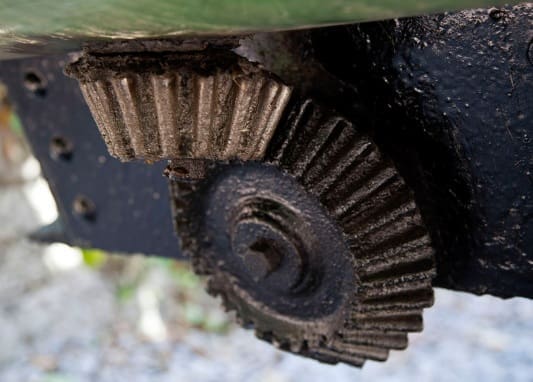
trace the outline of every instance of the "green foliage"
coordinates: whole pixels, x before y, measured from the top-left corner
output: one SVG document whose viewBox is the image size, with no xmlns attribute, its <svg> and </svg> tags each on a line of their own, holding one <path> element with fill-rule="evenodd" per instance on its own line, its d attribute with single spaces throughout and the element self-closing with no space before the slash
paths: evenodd
<svg viewBox="0 0 533 382">
<path fill-rule="evenodd" d="M 71 382 L 75 381 L 71 378 L 69 376 L 53 372 L 55 373 L 48 373 L 43 377 L 42 382 Z"/>
<path fill-rule="evenodd" d="M 218 303 L 214 302 L 205 292 L 203 280 L 192 271 L 190 264 L 170 259 L 155 257 L 126 257 L 107 254 L 103 251 L 92 249 L 81 249 L 84 263 L 88 267 L 100 271 L 107 277 L 111 277 L 115 286 L 115 295 L 117 300 L 122 303 L 127 303 L 136 296 L 139 288 L 147 283 L 158 293 L 163 300 L 172 299 L 171 304 L 177 304 L 172 319 L 175 324 L 187 327 L 192 327 L 212 333 L 224 333 L 228 331 L 231 325 L 228 317 L 218 307 Z M 156 283 L 152 285 L 154 272 L 164 279 L 161 285 Z"/>
<path fill-rule="evenodd" d="M 227 316 L 222 317 L 216 317 L 208 315 L 204 320 L 202 327 L 204 331 L 213 333 L 224 334 L 228 332 L 231 326 L 231 322 Z"/>
<path fill-rule="evenodd" d="M 230 322 L 227 316 L 219 311 L 206 306 L 206 302 L 211 299 L 206 294 L 204 290 L 204 285 L 201 278 L 194 273 L 190 268 L 190 264 L 169 259 L 153 258 L 149 262 L 154 266 L 163 267 L 171 277 L 175 285 L 176 289 L 182 297 L 181 305 L 183 313 L 183 319 L 188 325 L 208 332 L 219 333 L 227 332 L 230 326 Z"/>
<path fill-rule="evenodd" d="M 81 249 L 82 253 L 84 264 L 90 268 L 95 269 L 99 269 L 105 264 L 106 260 L 106 255 L 104 251 L 93 249 Z"/>
<path fill-rule="evenodd" d="M 23 130 L 22 128 L 22 124 L 17 114 L 13 113 L 11 113 L 9 123 L 10 129 L 15 133 L 20 136 L 24 136 Z"/>
<path fill-rule="evenodd" d="M 137 289 L 138 288 L 134 285 L 129 284 L 125 285 L 118 285 L 116 293 L 116 295 L 119 301 L 124 302 L 129 300 L 134 296 Z"/>
<path fill-rule="evenodd" d="M 173 262 L 173 264 L 168 268 L 171 275 L 175 281 L 178 287 L 186 289 L 191 289 L 202 288 L 203 286 L 200 278 L 189 269 L 189 266 L 182 263 Z"/>
</svg>

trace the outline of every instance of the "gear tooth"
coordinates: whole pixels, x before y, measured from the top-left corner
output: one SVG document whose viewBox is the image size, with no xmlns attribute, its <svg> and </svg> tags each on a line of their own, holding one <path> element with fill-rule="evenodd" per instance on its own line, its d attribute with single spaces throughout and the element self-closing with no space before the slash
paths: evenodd
<svg viewBox="0 0 533 382">
<path fill-rule="evenodd" d="M 237 309 L 233 308 L 230 309 L 235 313 L 235 321 L 237 324 L 245 329 L 250 329 L 248 330 L 254 329 L 254 322 L 249 319 L 241 314 Z"/>
<path fill-rule="evenodd" d="M 234 304 L 233 304 L 225 291 L 221 289 L 219 289 L 218 296 L 221 300 L 223 309 L 227 313 L 235 312 L 236 317 L 242 317 L 240 312 Z"/>
<path fill-rule="evenodd" d="M 393 249 L 407 242 L 416 241 L 424 238 L 427 234 L 427 232 L 421 223 L 405 225 L 391 231 L 381 231 L 371 236 L 364 236 L 352 235 L 348 237 L 348 242 L 352 251 L 359 254 L 360 253 L 362 258 L 379 256 L 379 254 Z"/>
<path fill-rule="evenodd" d="M 414 257 L 419 258 L 426 258 L 428 257 L 434 260 L 434 251 L 431 245 L 431 240 L 428 235 L 424 235 L 417 239 L 406 241 L 395 246 L 381 251 L 360 253 L 357 259 L 357 263 L 360 269 L 378 266 L 382 264 L 386 264 L 392 262 L 403 262 L 403 258 L 410 258 Z"/>
<path fill-rule="evenodd" d="M 307 140 L 305 138 L 301 144 L 300 153 L 290 165 L 290 172 L 295 178 L 300 179 L 306 174 L 324 152 L 329 149 L 341 132 L 347 125 L 345 120 L 337 118 L 325 118 L 322 116 L 317 116 L 316 121 L 321 127 L 317 129 L 314 125 L 309 127 L 308 132 L 311 138 Z"/>
<path fill-rule="evenodd" d="M 272 163 L 276 164 L 285 169 L 296 178 L 315 195 L 320 195 L 324 190 L 328 190 L 342 178 L 343 172 L 339 170 L 339 166 L 358 157 L 365 157 L 368 153 L 368 149 L 373 146 L 369 141 L 358 134 L 352 124 L 346 120 L 337 116 L 331 117 L 325 114 L 307 101 L 296 113 L 297 117 L 289 118 L 287 133 L 283 146 L 284 150 L 279 150 L 272 155 Z"/>
<path fill-rule="evenodd" d="M 418 310 L 432 306 L 434 302 L 434 294 L 432 288 L 427 287 L 417 290 L 411 290 L 407 293 L 392 295 L 381 296 L 376 298 L 366 299 L 363 304 L 358 305 L 356 309 L 358 312 L 363 313 L 378 311 L 391 311 L 402 312 L 412 310 Z"/>
<path fill-rule="evenodd" d="M 86 85 L 84 95 L 88 95 L 87 100 L 89 108 L 95 107 L 91 110 L 93 114 L 98 116 L 94 119 L 104 124 L 102 126 L 98 125 L 100 132 L 106 135 L 110 145 L 108 146 L 110 153 L 123 161 L 132 160 L 135 156 L 135 152 L 131 142 L 131 138 L 120 113 L 120 106 L 114 92 L 112 84 L 107 79 L 101 79 Z"/>
<path fill-rule="evenodd" d="M 421 281 L 431 285 L 431 280 L 435 277 L 435 272 L 432 268 L 428 270 L 423 270 L 411 273 L 402 273 L 394 275 L 389 274 L 379 277 L 374 278 L 369 281 L 361 282 L 365 289 L 369 290 L 373 288 L 388 292 L 391 291 L 399 290 L 403 291 L 417 289 L 412 287 L 416 286 L 416 283 Z M 403 270 L 399 266 L 399 271 Z"/>
<path fill-rule="evenodd" d="M 283 337 L 279 337 L 273 332 L 268 332 L 270 333 L 266 336 L 270 339 L 267 340 L 275 347 L 280 350 L 289 351 L 293 353 L 298 354 L 304 349 L 304 340 L 300 338 L 292 337 L 294 336 Z"/>
<path fill-rule="evenodd" d="M 303 170 L 300 177 L 302 183 L 306 188 L 310 189 L 316 179 L 320 174 L 332 169 L 334 165 L 335 155 L 339 155 L 337 146 L 340 140 L 346 140 L 346 136 L 354 137 L 354 130 L 352 125 L 345 120 L 340 118 L 331 118 L 325 121 L 321 130 L 324 130 L 323 134 L 317 135 L 320 139 L 313 144 L 312 151 L 307 160 L 305 160 L 301 166 Z M 343 142 L 345 146 L 347 142 Z"/>
<path fill-rule="evenodd" d="M 290 341 L 290 351 L 296 354 L 298 354 L 300 353 L 307 347 L 306 342 L 306 341 L 298 339 L 292 339 L 294 340 Z"/>
<path fill-rule="evenodd" d="M 260 339 L 267 342 L 272 343 L 274 339 L 271 331 L 266 331 L 261 329 L 260 326 L 256 325 L 255 326 L 255 336 Z"/>
<path fill-rule="evenodd" d="M 421 224 L 420 216 L 418 213 L 414 200 L 412 200 L 395 208 L 389 209 L 386 214 L 379 216 L 362 224 L 357 227 L 357 233 L 358 237 L 373 237 L 376 233 L 385 231 L 393 235 L 396 231 L 403 232 L 402 228 L 408 225 L 414 225 L 416 226 Z"/>
<path fill-rule="evenodd" d="M 368 149 L 371 148 L 371 144 L 368 140 L 361 137 L 351 123 L 345 120 L 336 118 L 333 118 L 328 121 L 330 125 L 334 127 L 325 143 L 315 154 L 312 163 L 308 164 L 306 170 L 301 179 L 303 185 L 312 193 L 318 196 L 323 194 L 323 190 L 327 190 L 338 181 L 345 168 L 346 164 L 351 162 L 346 158 L 354 158 L 368 154 Z M 319 130 L 321 127 L 317 125 L 316 129 Z"/>
<path fill-rule="evenodd" d="M 222 305 L 225 313 L 230 313 L 232 311 L 230 307 L 228 306 L 228 302 L 226 298 L 222 295 L 221 294 L 222 301 Z"/>
<path fill-rule="evenodd" d="M 344 354 L 348 354 L 356 357 L 378 361 L 382 362 L 387 360 L 389 353 L 389 349 L 380 347 L 365 345 L 355 345 L 337 340 L 332 343 L 332 349 L 340 353 Z"/>
<path fill-rule="evenodd" d="M 374 195 L 387 188 L 393 188 L 402 183 L 402 181 L 396 169 L 382 159 L 379 153 L 373 152 L 366 161 L 350 169 L 351 171 L 342 178 L 343 182 L 338 184 L 334 192 L 324 199 L 324 203 L 330 210 L 335 219 L 342 222 L 355 209 L 361 204 L 372 199 Z"/>
<path fill-rule="evenodd" d="M 220 297 L 221 295 L 218 291 L 214 290 L 207 290 L 208 293 L 212 296 L 216 298 L 216 297 Z"/>
<path fill-rule="evenodd" d="M 423 309 L 416 309 L 401 311 L 391 309 L 389 310 L 383 310 L 367 312 L 363 314 L 358 312 L 353 314 L 352 317 L 357 319 L 359 322 L 370 321 L 374 318 L 378 320 L 383 319 L 390 317 L 400 316 L 405 317 L 413 317 L 417 315 L 421 315 Z"/>
<path fill-rule="evenodd" d="M 367 282 L 363 284 L 361 295 L 362 300 L 384 298 L 391 296 L 404 295 L 418 291 L 421 289 L 431 288 L 431 281 L 434 276 L 434 272 L 430 271 L 431 272 L 422 272 L 406 275 L 401 275 L 384 280 Z"/>
<path fill-rule="evenodd" d="M 385 348 L 398 350 L 402 350 L 406 348 L 408 344 L 408 339 L 407 334 L 402 332 L 382 331 L 363 330 L 351 329 L 343 332 L 342 340 L 347 343 L 357 345 L 361 345 Z"/>
<path fill-rule="evenodd" d="M 290 350 L 291 346 L 291 343 L 289 339 L 280 339 L 274 338 L 272 341 L 272 346 L 273 344 L 275 348 L 281 350 Z"/>
<path fill-rule="evenodd" d="M 288 116 L 285 128 L 278 129 L 276 134 L 273 138 L 269 150 L 269 155 L 271 163 L 281 168 L 286 169 L 290 164 L 290 160 L 286 157 L 290 154 L 288 150 L 289 146 L 293 150 L 297 150 L 295 141 L 300 134 L 300 130 L 304 128 L 312 117 L 315 110 L 313 103 L 309 100 L 305 100 L 302 104 L 294 108 Z"/>
<path fill-rule="evenodd" d="M 217 296 L 221 296 L 221 293 L 218 287 L 216 280 L 211 276 L 209 274 L 206 280 L 206 289 L 209 294 L 216 297 Z"/>
<path fill-rule="evenodd" d="M 192 265 L 195 273 L 198 275 L 206 277 L 211 275 L 211 274 L 207 267 L 205 263 L 196 261 L 192 261 Z M 189 256 L 190 254 L 190 250 L 185 250 L 185 253 L 186 251 Z M 208 293 L 212 294 L 212 293 L 208 291 Z"/>
<path fill-rule="evenodd" d="M 415 314 L 402 313 L 392 314 L 387 314 L 381 317 L 357 314 L 352 315 L 353 324 L 357 329 L 372 330 L 394 331 L 403 332 L 419 332 L 423 330 L 423 323 L 421 313 L 420 311 Z"/>
<path fill-rule="evenodd" d="M 308 353 L 304 354 L 321 362 L 331 364 L 336 364 L 341 362 L 357 367 L 363 367 L 366 360 L 366 358 L 346 353 L 342 353 L 332 349 L 323 348 L 314 350 Z"/>
<path fill-rule="evenodd" d="M 357 264 L 361 278 L 366 281 L 379 279 L 398 272 L 405 273 L 409 273 L 426 270 L 431 271 L 434 269 L 434 252 L 432 248 L 427 246 L 423 237 L 420 247 L 416 242 L 411 248 L 413 249 L 403 252 L 394 250 L 383 253 L 381 257 L 376 257 L 368 259 L 359 259 Z"/>
<path fill-rule="evenodd" d="M 243 327 L 245 326 L 245 322 L 243 318 L 239 315 L 237 313 L 235 317 L 235 321 L 239 326 Z"/>
<path fill-rule="evenodd" d="M 387 185 L 389 186 L 375 192 L 372 198 L 360 202 L 357 206 L 358 207 L 346 212 L 341 222 L 347 234 L 355 235 L 359 232 L 361 228 L 376 222 L 390 214 L 394 214 L 398 210 L 404 209 L 413 202 L 412 196 L 406 184 L 400 180 Z M 413 212 L 418 214 L 418 211 Z"/>
<path fill-rule="evenodd" d="M 179 75 L 175 73 L 165 73 L 158 75 L 152 75 L 149 80 L 155 100 L 159 100 L 155 104 L 155 110 L 158 122 L 158 130 L 160 138 L 161 155 L 170 158 L 178 158 L 185 147 L 184 143 L 180 136 L 174 132 L 174 126 L 178 125 L 186 114 L 181 114 L 182 108 L 180 100 L 182 94 L 178 93 L 176 89 L 182 81 Z M 177 118 L 179 114 L 182 118 Z"/>
<path fill-rule="evenodd" d="M 431 279 L 435 276 L 433 259 L 425 257 L 421 259 L 411 257 L 385 263 L 361 270 L 360 277 L 365 286 L 369 283 L 384 282 L 388 280 L 394 280 L 399 277 L 405 278 L 410 277 L 418 279 Z"/>
<path fill-rule="evenodd" d="M 336 185 L 342 184 L 346 179 L 347 174 L 355 165 L 354 163 L 364 162 L 368 158 L 375 154 L 375 149 L 373 145 L 368 139 L 359 137 L 354 130 L 354 142 L 350 145 L 345 146 L 340 152 L 331 151 L 337 154 L 331 160 L 331 162 L 338 161 L 335 165 L 332 163 L 324 167 L 324 170 L 319 169 L 313 169 L 309 172 L 314 174 L 314 183 L 308 186 L 310 192 L 316 195 L 323 204 L 330 207 L 334 202 L 330 194 L 332 190 L 336 189 Z M 350 126 L 347 130 L 352 130 L 354 126 Z"/>
<path fill-rule="evenodd" d="M 130 138 L 130 142 L 136 157 L 150 161 L 160 159 L 162 151 L 160 145 L 158 121 L 152 117 L 154 114 L 152 108 L 154 98 L 150 84 L 147 80 L 148 76 L 137 73 L 128 73 L 117 77 L 113 76 L 107 77 L 113 91 L 113 96 L 118 104 L 124 125 Z"/>
<path fill-rule="evenodd" d="M 110 121 L 108 117 L 112 115 L 112 104 L 103 99 L 93 97 L 97 91 L 98 82 L 94 82 L 92 83 L 80 83 L 80 88 L 85 99 L 90 109 L 94 113 L 93 116 L 111 155 L 115 157 L 119 155 L 123 155 L 129 157 L 133 157 L 133 152 L 117 152 L 114 146 L 115 137 L 113 137 L 117 130 L 112 127 L 113 120 Z M 101 92 L 105 95 L 107 95 L 105 90 Z M 127 146 L 127 143 L 120 146 L 123 147 Z"/>
</svg>

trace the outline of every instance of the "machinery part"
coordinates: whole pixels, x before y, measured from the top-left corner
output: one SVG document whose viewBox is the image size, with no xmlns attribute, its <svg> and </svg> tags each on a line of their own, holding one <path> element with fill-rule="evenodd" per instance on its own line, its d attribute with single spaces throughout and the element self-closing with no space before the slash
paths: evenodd
<svg viewBox="0 0 533 382">
<path fill-rule="evenodd" d="M 209 292 L 221 296 L 227 309 L 235 310 L 244 326 L 253 325 L 258 337 L 273 343 L 282 349 L 330 363 L 344 362 L 361 367 L 366 359 L 386 361 L 390 349 L 404 349 L 407 345 L 407 332 L 422 330 L 422 309 L 433 304 L 431 281 L 435 274 L 433 249 L 411 192 L 390 161 L 383 157 L 375 145 L 349 122 L 341 117 L 332 117 L 307 101 L 293 110 L 284 124 L 280 126 L 269 148 L 268 164 L 229 162 L 209 165 L 204 180 L 194 182 L 175 179 L 172 185 L 178 232 L 182 239 L 183 250 L 191 256 L 196 271 L 209 277 Z"/>
<path fill-rule="evenodd" d="M 310 94 L 329 110 L 336 110 L 367 133 L 392 160 L 415 195 L 418 207 L 431 236 L 437 262 L 437 276 L 433 286 L 479 294 L 489 294 L 505 298 L 517 296 L 533 299 L 533 212 L 532 161 L 533 109 L 529 107 L 533 88 L 531 19 L 533 8 L 529 3 L 497 9 L 485 9 L 405 19 L 298 31 L 248 35 L 251 42 L 261 39 L 265 42 L 246 58 L 273 72 L 293 88 L 293 94 Z M 62 232 L 45 232 L 45 240 L 61 240 L 71 244 L 126 253 L 145 253 L 174 258 L 184 256 L 177 247 L 168 204 L 168 182 L 161 174 L 168 163 L 157 163 L 151 166 L 135 162 L 121 164 L 109 155 L 75 80 L 62 75 L 64 65 L 73 59 L 67 55 L 0 61 L 0 80 L 8 87 L 10 101 L 20 117 L 24 131 L 54 193 L 62 223 Z M 73 203 L 80 194 L 88 197 L 96 205 L 96 219 L 88 220 L 74 213 Z M 72 155 L 51 155 L 51 142 L 62 136 L 73 145 Z M 165 53 L 167 46 L 158 49 L 144 40 L 138 40 L 139 50 Z M 109 54 L 120 45 L 119 41 L 97 50 L 100 55 Z M 131 40 L 127 47 L 119 52 L 131 52 Z"/>
<path fill-rule="evenodd" d="M 81 89 L 111 154 L 122 161 L 141 159 L 152 162 L 163 159 L 178 158 L 190 158 L 220 160 L 231 159 L 254 160 L 261 159 L 291 94 L 291 89 L 283 84 L 273 76 L 230 51 L 213 49 L 208 49 L 201 52 L 189 52 L 158 54 L 96 55 L 88 54 L 66 68 L 66 72 L 80 80 Z"/>
</svg>

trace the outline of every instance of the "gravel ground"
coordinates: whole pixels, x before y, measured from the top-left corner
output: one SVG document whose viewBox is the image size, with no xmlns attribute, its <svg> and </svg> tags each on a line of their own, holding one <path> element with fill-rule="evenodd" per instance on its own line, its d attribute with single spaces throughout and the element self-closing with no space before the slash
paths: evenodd
<svg viewBox="0 0 533 382">
<path fill-rule="evenodd" d="M 329 366 L 281 352 L 255 338 L 251 333 L 235 327 L 221 310 L 218 301 L 206 295 L 201 288 L 201 282 L 189 272 L 186 265 L 138 256 L 131 257 L 107 256 L 102 260 L 87 262 L 87 253 L 59 244 L 48 246 L 31 243 L 24 237 L 38 226 L 54 219 L 56 213 L 45 183 L 37 174 L 34 163 L 28 160 L 25 181 L 0 185 L 0 382 L 140 381 L 309 381 L 478 381 L 533 381 L 533 302 L 522 299 L 502 300 L 488 296 L 479 297 L 437 289 L 435 306 L 425 313 L 425 333 L 412 335 L 409 349 L 403 352 L 393 352 L 387 364 L 370 362 L 361 370 L 342 365 Z"/>
</svg>

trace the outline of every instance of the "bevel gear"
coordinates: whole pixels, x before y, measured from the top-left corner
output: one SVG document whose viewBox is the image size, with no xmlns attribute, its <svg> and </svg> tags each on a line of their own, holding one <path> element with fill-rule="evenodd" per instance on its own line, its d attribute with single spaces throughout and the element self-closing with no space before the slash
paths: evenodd
<svg viewBox="0 0 533 382">
<path fill-rule="evenodd" d="M 68 65 L 65 71 L 80 82 L 80 88 L 111 154 L 122 161 L 140 159 L 151 162 L 163 159 L 186 158 L 220 160 L 231 159 L 254 160 L 262 158 L 289 99 L 292 89 L 270 73 L 230 51 L 223 49 L 210 48 L 200 51 L 170 52 L 147 53 L 149 52 L 94 54 L 87 52 L 75 62 Z"/>
<path fill-rule="evenodd" d="M 392 163 L 384 157 L 375 144 L 346 119 L 325 113 L 310 100 L 292 107 L 292 111 L 278 128 L 271 142 L 264 162 L 205 162 L 200 180 L 178 175 L 172 182 L 174 205 L 183 249 L 190 254 L 196 271 L 208 276 L 209 293 L 221 296 L 227 309 L 235 310 L 243 326 L 253 326 L 257 336 L 289 351 L 329 363 L 345 362 L 359 367 L 368 359 L 385 361 L 391 349 L 404 349 L 407 345 L 407 333 L 422 330 L 422 310 L 434 303 L 431 281 L 435 274 L 433 250 L 412 193 Z"/>
</svg>

